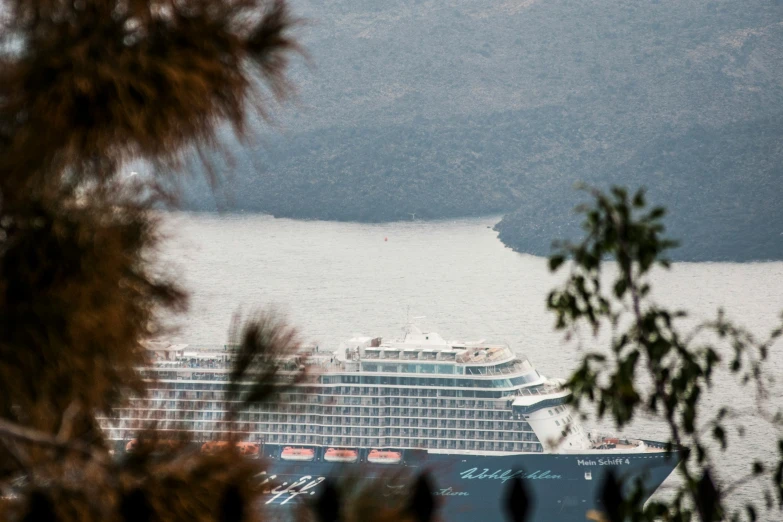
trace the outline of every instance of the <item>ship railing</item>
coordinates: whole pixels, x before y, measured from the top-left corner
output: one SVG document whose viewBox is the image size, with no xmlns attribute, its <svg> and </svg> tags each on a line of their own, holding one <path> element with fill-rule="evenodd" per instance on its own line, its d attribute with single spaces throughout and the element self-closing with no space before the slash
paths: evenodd
<svg viewBox="0 0 783 522">
<path fill-rule="evenodd" d="M 521 364 L 517 364 L 512 367 L 508 368 L 500 368 L 500 369 L 492 367 L 478 368 L 469 368 L 465 375 L 511 375 L 518 374 L 525 371 Z"/>
<path fill-rule="evenodd" d="M 320 362 L 315 362 L 308 365 L 308 366 L 321 368 L 328 371 L 328 370 L 341 371 L 345 370 L 345 366 L 342 364 L 337 362 L 331 363 L 333 362 L 324 362 L 318 361 Z"/>
<path fill-rule="evenodd" d="M 159 360 L 153 361 L 154 368 L 158 370 L 171 368 L 172 369 L 226 369 L 232 366 L 230 362 L 219 360 L 194 358 L 192 359 L 165 360 Z"/>
</svg>

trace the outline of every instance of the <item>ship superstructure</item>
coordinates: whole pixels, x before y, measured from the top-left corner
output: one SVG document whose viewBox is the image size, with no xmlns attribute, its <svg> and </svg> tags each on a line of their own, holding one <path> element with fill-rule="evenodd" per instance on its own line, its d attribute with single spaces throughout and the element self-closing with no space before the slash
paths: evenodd
<svg viewBox="0 0 783 522">
<path fill-rule="evenodd" d="M 304 370 L 308 378 L 279 392 L 274 400 L 243 408 L 233 422 L 229 415 L 228 384 L 235 351 L 230 346 L 202 347 L 164 343 L 148 343 L 152 364 L 143 370 L 149 381 L 149 398 L 132 400 L 114 419 L 102 419 L 108 437 L 130 448 L 140 431 L 154 421 L 159 431 L 187 431 L 191 439 L 205 445 L 227 440 L 229 432 L 240 435 L 245 453 L 267 457 L 311 477 L 333 467 L 361 463 L 375 467 L 436 465 L 451 470 L 463 484 L 505 482 L 513 475 L 539 482 L 543 480 L 579 480 L 579 486 L 568 484 L 578 496 L 594 489 L 593 474 L 611 466 L 628 472 L 642 462 L 645 469 L 658 469 L 653 489 L 667 476 L 676 463 L 661 444 L 645 441 L 589 436 L 567 405 L 568 393 L 563 380 L 544 377 L 525 357 L 500 344 L 451 342 L 409 324 L 401 341 L 386 341 L 376 337 L 356 337 L 331 353 L 313 347 L 287 361 L 292 372 Z M 563 502 L 581 511 L 591 500 L 564 495 Z M 567 476 L 562 464 L 577 468 L 576 479 Z"/>
<path fill-rule="evenodd" d="M 402 341 L 384 342 L 379 338 L 362 337 L 349 340 L 338 352 L 303 354 L 301 362 L 309 366 L 316 379 L 281 394 L 278 402 L 253 406 L 239 414 L 237 427 L 229 425 L 226 391 L 233 353 L 229 347 L 201 348 L 184 345 L 147 345 L 154 355 L 154 365 L 146 371 L 153 382 L 148 400 L 138 400 L 120 411 L 120 422 L 108 428 L 112 440 L 131 440 L 150 418 L 157 421 L 158 429 L 187 430 L 196 441 L 223 440 L 225 432 L 234 429 L 247 434 L 245 440 L 272 444 L 379 448 L 445 450 L 503 453 L 540 452 L 547 450 L 588 450 L 593 444 L 564 403 L 568 394 L 561 381 L 544 378 L 524 356 L 517 355 L 505 345 L 449 343 L 436 333 L 426 333 L 411 325 Z"/>
</svg>

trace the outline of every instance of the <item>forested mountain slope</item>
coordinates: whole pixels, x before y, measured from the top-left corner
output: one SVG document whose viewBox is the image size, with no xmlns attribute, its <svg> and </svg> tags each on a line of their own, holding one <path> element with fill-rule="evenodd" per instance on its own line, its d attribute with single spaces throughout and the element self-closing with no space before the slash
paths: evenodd
<svg viewBox="0 0 783 522">
<path fill-rule="evenodd" d="M 539 227 L 556 226 L 569 211 L 574 181 L 651 185 L 646 177 L 654 171 L 663 203 L 699 196 L 707 172 L 715 180 L 709 188 L 712 210 L 741 228 L 762 217 L 749 207 L 738 222 L 719 210 L 737 206 L 736 186 L 750 193 L 768 195 L 780 188 L 771 164 L 780 160 L 774 147 L 747 149 L 738 146 L 713 148 L 708 164 L 668 161 L 663 150 L 685 136 L 694 148 L 700 136 L 734 136 L 738 143 L 750 146 L 758 124 L 777 136 L 783 105 L 783 2 L 768 0 L 661 0 L 645 2 L 630 0 L 334 0 L 329 2 L 293 0 L 294 10 L 307 20 L 300 31 L 312 65 L 298 64 L 291 79 L 299 89 L 297 101 L 275 115 L 280 131 L 255 133 L 242 147 L 226 138 L 234 161 L 216 168 L 223 181 L 215 195 L 206 183 L 187 182 L 184 199 L 188 208 L 260 211 L 288 217 L 370 221 L 460 216 L 520 210 L 500 224 L 502 239 L 520 249 L 532 248 L 521 228 L 508 225 L 535 208 L 551 210 L 535 213 Z"/>
<path fill-rule="evenodd" d="M 667 207 L 667 236 L 679 239 L 682 244 L 671 252 L 671 259 L 693 261 L 741 261 L 783 259 L 783 118 L 777 117 L 739 124 L 731 124 L 718 129 L 696 128 L 681 136 L 661 138 L 650 143 L 629 160 L 610 172 L 584 177 L 594 186 L 606 189 L 609 183 L 621 183 L 631 187 L 646 187 L 649 201 Z M 583 192 L 572 190 L 564 180 L 561 184 L 543 183 L 526 192 L 518 210 L 505 216 L 496 226 L 501 240 L 518 251 L 541 255 L 550 254 L 553 240 L 578 240 L 581 236 L 580 224 L 583 217 L 573 211 L 574 206 L 590 197 Z"/>
</svg>

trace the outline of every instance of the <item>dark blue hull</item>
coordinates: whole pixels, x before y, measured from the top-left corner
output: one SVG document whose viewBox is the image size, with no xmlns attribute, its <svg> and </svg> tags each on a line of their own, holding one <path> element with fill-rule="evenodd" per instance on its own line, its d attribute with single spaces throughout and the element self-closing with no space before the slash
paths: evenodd
<svg viewBox="0 0 783 522">
<path fill-rule="evenodd" d="M 543 454 L 528 454 L 505 456 L 483 456 L 452 454 L 435 454 L 412 450 L 405 451 L 400 464 L 332 463 L 323 461 L 321 451 L 312 462 L 296 462 L 281 460 L 278 448 L 267 445 L 263 451 L 269 463 L 267 475 L 276 486 L 267 490 L 267 504 L 271 507 L 291 507 L 307 499 L 316 498 L 325 479 L 329 477 L 337 481 L 360 477 L 362 482 L 372 484 L 374 494 L 392 497 L 405 494 L 405 487 L 411 477 L 426 471 L 432 480 L 439 507 L 438 512 L 440 519 L 451 522 L 498 522 L 508 520 L 505 514 L 505 500 L 513 477 L 520 476 L 533 503 L 529 522 L 584 522 L 591 510 L 601 511 L 600 490 L 607 471 L 613 470 L 622 483 L 629 484 L 634 477 L 643 477 L 649 497 L 676 467 L 676 454 L 663 452 L 627 453 L 617 450 L 599 454 L 565 455 Z"/>
</svg>

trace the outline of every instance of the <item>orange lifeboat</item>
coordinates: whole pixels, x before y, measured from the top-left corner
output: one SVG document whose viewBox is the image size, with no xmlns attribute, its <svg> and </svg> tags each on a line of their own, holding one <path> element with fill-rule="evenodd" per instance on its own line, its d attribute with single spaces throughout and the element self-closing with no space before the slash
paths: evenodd
<svg viewBox="0 0 783 522">
<path fill-rule="evenodd" d="M 255 458 L 259 456 L 259 444 L 251 442 L 238 442 L 235 446 L 240 455 L 252 458 Z M 211 455 L 227 449 L 231 447 L 231 443 L 227 441 L 207 441 L 201 447 L 201 451 L 202 453 Z"/>
<path fill-rule="evenodd" d="M 315 458 L 315 453 L 314 449 L 308 448 L 303 448 L 285 447 L 281 453 L 281 457 L 283 460 L 300 461 L 311 461 Z"/>
<path fill-rule="evenodd" d="M 180 441 L 172 440 L 157 440 L 155 441 L 146 441 L 145 444 L 146 446 L 153 445 L 155 450 L 167 450 L 175 449 L 182 444 Z M 134 438 L 127 443 L 125 447 L 125 452 L 131 453 L 139 449 L 140 443 L 137 439 Z"/>
<path fill-rule="evenodd" d="M 344 449 L 328 448 L 324 456 L 324 460 L 330 462 L 356 462 L 358 459 L 358 453 L 356 450 Z"/>
<path fill-rule="evenodd" d="M 376 450 L 374 449 L 370 451 L 367 461 L 371 463 L 382 464 L 397 464 L 401 462 L 401 452 L 392 451 Z"/>
<path fill-rule="evenodd" d="M 201 453 L 207 454 L 211 455 L 216 453 L 227 448 L 230 442 L 224 441 L 210 441 L 204 443 L 201 447 Z"/>
<path fill-rule="evenodd" d="M 247 457 L 252 458 L 257 458 L 259 455 L 259 444 L 250 442 L 241 442 L 237 444 L 237 448 L 240 454 Z"/>
</svg>

